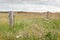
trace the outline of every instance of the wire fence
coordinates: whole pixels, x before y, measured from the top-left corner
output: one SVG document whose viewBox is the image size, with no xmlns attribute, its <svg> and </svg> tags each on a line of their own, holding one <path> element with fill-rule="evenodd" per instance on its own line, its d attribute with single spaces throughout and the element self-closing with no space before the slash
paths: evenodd
<svg viewBox="0 0 60 40">
<path fill-rule="evenodd" d="M 48 20 L 52 19 L 56 19 L 60 18 L 60 13 L 53 13 L 49 12 L 41 13 L 36 12 L 38 13 L 30 12 L 15 12 L 9 11 L 11 12 L 6 13 L 8 12 L 4 13 L 0 13 L 0 22 L 4 21 L 8 22 L 9 25 L 12 26 L 15 24 L 16 20 L 17 20 L 24 17 L 31 18 L 43 18 L 47 20 L 50 19 Z"/>
</svg>

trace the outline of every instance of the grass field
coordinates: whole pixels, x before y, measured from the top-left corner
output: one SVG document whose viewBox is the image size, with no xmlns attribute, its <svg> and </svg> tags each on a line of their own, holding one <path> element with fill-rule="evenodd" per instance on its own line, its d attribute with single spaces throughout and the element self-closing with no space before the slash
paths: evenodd
<svg viewBox="0 0 60 40">
<path fill-rule="evenodd" d="M 44 12 L 43 14 L 39 13 L 34 13 L 36 14 L 32 13 L 15 13 L 14 16 L 15 14 L 14 19 L 14 26 L 12 27 L 9 26 L 9 19 L 8 14 L 4 13 L 2 13 L 4 14 L 0 13 L 0 40 L 60 40 L 60 15 L 59 17 L 60 13 L 50 14 L 49 13 L 49 18 L 50 19 L 46 20 L 46 15 Z"/>
</svg>

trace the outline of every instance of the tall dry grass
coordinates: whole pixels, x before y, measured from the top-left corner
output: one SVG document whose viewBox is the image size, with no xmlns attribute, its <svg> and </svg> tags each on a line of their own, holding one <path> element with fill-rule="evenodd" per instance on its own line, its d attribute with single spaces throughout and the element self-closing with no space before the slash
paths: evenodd
<svg viewBox="0 0 60 40">
<path fill-rule="evenodd" d="M 36 13 L 34 14 L 30 13 L 32 14 L 28 13 L 30 14 L 26 13 L 28 14 L 23 13 L 19 13 L 19 14 L 16 15 L 15 13 L 14 16 L 15 14 L 14 20 L 15 18 L 14 23 L 15 21 L 14 26 L 15 27 L 11 28 L 9 26 L 9 22 L 8 24 L 9 17 L 8 19 L 8 14 L 1 14 L 0 17 L 0 40 L 60 40 L 60 20 L 58 15 L 60 14 L 50 14 L 49 16 L 49 20 L 46 20 L 45 16 L 46 18 L 46 14 L 42 14 Z"/>
</svg>

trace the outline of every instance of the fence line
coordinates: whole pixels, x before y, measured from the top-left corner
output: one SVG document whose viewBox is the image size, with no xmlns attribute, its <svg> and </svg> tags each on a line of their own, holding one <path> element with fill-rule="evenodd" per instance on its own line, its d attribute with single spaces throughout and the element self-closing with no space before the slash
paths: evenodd
<svg viewBox="0 0 60 40">
<path fill-rule="evenodd" d="M 9 25 L 12 26 L 14 25 L 14 17 L 13 13 L 15 12 L 12 11 L 7 12 L 9 13 Z M 49 18 L 49 12 L 50 11 L 46 12 L 46 20 L 50 19 Z"/>
</svg>

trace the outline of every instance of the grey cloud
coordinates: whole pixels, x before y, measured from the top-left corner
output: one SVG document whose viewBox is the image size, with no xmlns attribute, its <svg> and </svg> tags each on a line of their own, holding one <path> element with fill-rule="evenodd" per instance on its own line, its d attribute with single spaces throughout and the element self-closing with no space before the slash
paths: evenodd
<svg viewBox="0 0 60 40">
<path fill-rule="evenodd" d="M 0 3 L 8 3 L 12 1 L 9 0 L 0 0 Z"/>
<path fill-rule="evenodd" d="M 0 3 L 5 3 L 16 4 L 26 4 L 24 3 L 28 4 L 26 3 L 31 4 L 37 4 L 41 5 L 39 4 L 48 5 L 58 5 L 59 7 L 60 3 L 60 0 L 0 0 Z"/>
</svg>

